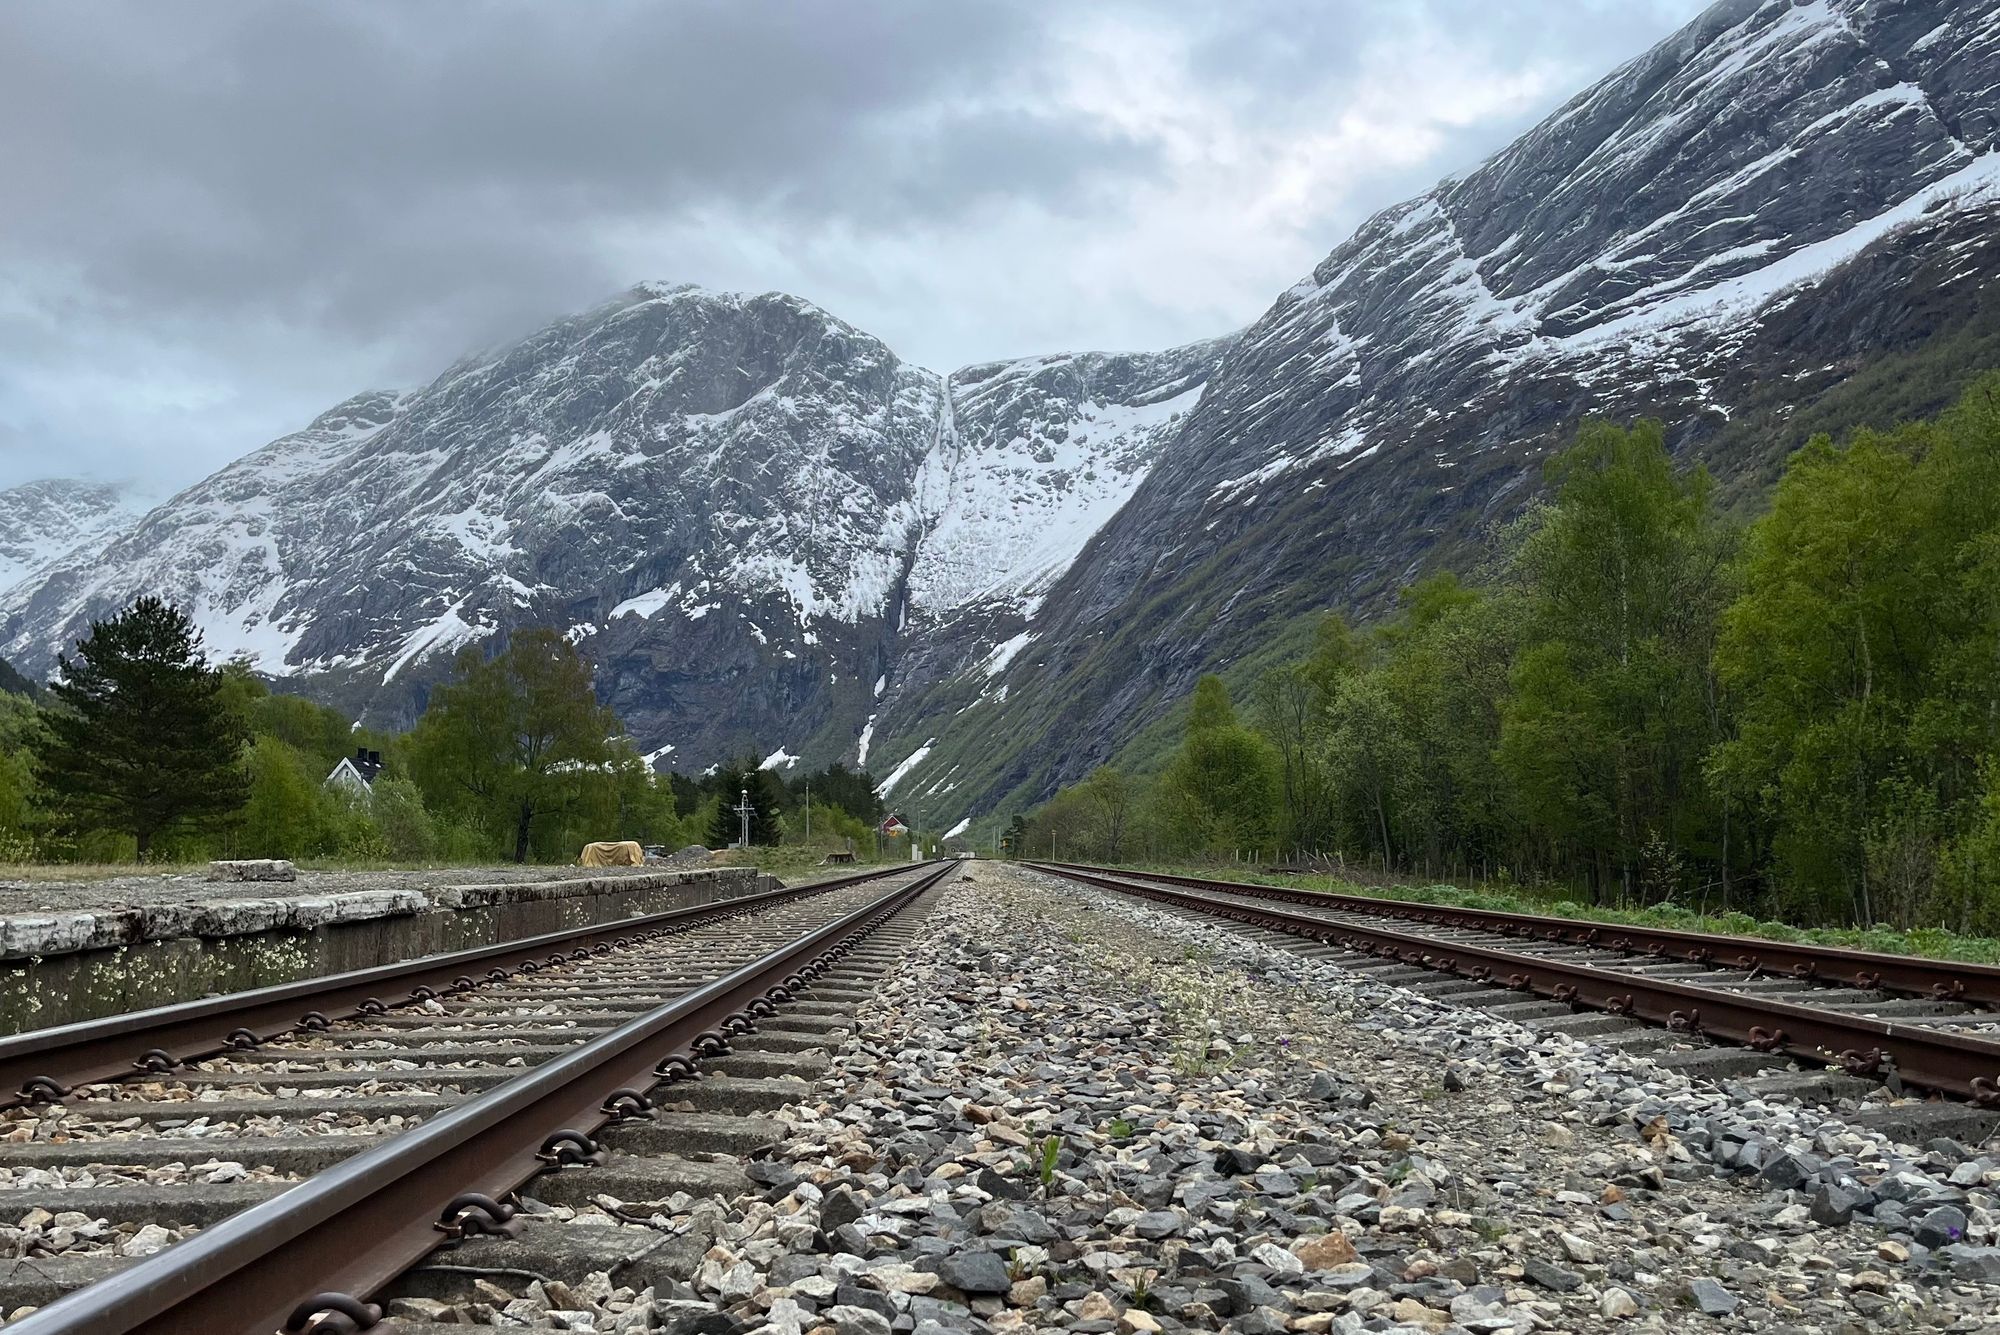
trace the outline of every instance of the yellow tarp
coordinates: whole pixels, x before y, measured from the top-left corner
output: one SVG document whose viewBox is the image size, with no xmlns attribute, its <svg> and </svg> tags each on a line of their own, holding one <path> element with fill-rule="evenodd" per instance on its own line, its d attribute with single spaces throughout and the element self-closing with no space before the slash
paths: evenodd
<svg viewBox="0 0 2000 1335">
<path fill-rule="evenodd" d="M 631 841 L 616 842 L 598 842 L 587 844 L 579 855 L 578 864 L 587 867 L 644 866 L 644 853 L 641 844 Z"/>
</svg>

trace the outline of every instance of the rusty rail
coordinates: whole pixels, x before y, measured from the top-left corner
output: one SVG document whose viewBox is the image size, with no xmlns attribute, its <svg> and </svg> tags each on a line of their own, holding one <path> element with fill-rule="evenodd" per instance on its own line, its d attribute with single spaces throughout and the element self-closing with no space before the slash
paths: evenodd
<svg viewBox="0 0 2000 1335">
<path fill-rule="evenodd" d="M 1585 1009 L 1600 1010 L 1658 1024 L 1689 1035 L 1744 1044 L 1762 1051 L 1842 1068 L 1856 1075 L 1894 1076 L 1907 1084 L 1966 1098 L 1983 1107 L 2000 1108 L 2000 1041 L 1882 1020 L 1481 946 L 1441 942 L 1381 927 L 1342 922 L 1267 906 L 1238 903 L 1057 864 L 1029 863 L 1039 869 L 1083 883 L 1449 973 Z M 1215 890 L 1235 891 L 1228 883 L 1209 883 Z"/>
<path fill-rule="evenodd" d="M 82 1085 L 154 1078 L 183 1066 L 340 1021 L 415 1006 L 432 997 L 465 992 L 527 972 L 612 951 L 633 943 L 909 870 L 903 864 L 776 890 L 396 963 L 71 1024 L 0 1038 L 0 1092 L 0 1108 L 57 1102 Z"/>
<path fill-rule="evenodd" d="M 270 1335 L 275 1332 L 345 1335 L 383 1324 L 381 1309 L 369 1299 L 434 1249 L 465 1238 L 519 1227 L 506 1197 L 538 1174 L 599 1160 L 596 1132 L 620 1119 L 645 1117 L 657 1084 L 693 1078 L 700 1060 L 728 1054 L 728 1040 L 804 990 L 875 930 L 956 868 L 948 862 L 925 869 L 917 880 L 788 943 L 716 981 L 710 982 L 233 1217 L 9 1325 L 10 1335 Z"/>
<path fill-rule="evenodd" d="M 1063 869 L 1160 882 L 1299 905 L 1314 905 L 1429 924 L 1473 928 L 1517 937 L 1645 955 L 1653 958 L 1786 975 L 1800 980 L 2000 1008 L 2000 966 L 1930 959 L 1854 949 L 1662 928 L 1599 923 L 1541 915 L 1399 901 L 1069 863 L 1035 863 L 1049 870 Z"/>
</svg>

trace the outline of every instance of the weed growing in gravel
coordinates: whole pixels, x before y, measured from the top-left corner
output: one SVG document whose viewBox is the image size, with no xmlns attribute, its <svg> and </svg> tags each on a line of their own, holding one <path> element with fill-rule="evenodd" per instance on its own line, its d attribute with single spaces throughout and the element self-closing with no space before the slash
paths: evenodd
<svg viewBox="0 0 2000 1335">
<path fill-rule="evenodd" d="M 1153 1285 L 1159 1274 L 1158 1269 L 1146 1269 L 1128 1268 L 1117 1272 L 1117 1276 L 1128 1288 L 1130 1307 L 1146 1308 L 1154 1298 Z"/>
<path fill-rule="evenodd" d="M 1040 1148 L 1040 1157 L 1037 1166 L 1037 1172 L 1042 1191 L 1046 1195 L 1053 1183 L 1056 1173 L 1058 1161 L 1063 1147 L 1063 1142 L 1061 1136 L 1051 1135 L 1044 1139 Z"/>
<path fill-rule="evenodd" d="M 1111 1121 L 1105 1128 L 1107 1136 L 1113 1140 L 1125 1140 L 1131 1138 L 1134 1133 L 1134 1128 L 1131 1122 L 1123 1118 L 1119 1118 Z"/>
</svg>

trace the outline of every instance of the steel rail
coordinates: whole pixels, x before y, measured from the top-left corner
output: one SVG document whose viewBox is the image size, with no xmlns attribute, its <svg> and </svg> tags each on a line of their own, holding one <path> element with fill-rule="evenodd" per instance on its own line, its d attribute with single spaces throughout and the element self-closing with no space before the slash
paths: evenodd
<svg viewBox="0 0 2000 1335">
<path fill-rule="evenodd" d="M 283 1036 L 325 1028 L 334 1022 L 416 1006 L 434 997 L 460 993 L 667 934 L 910 870 L 907 864 L 453 952 L 0 1037 L 0 1092 L 0 1109 L 58 1102 L 83 1085 L 156 1078 L 192 1063 L 256 1046 Z"/>
<path fill-rule="evenodd" d="M 339 1335 L 372 1329 L 385 1320 L 371 1297 L 437 1247 L 482 1234 L 511 1232 L 520 1222 L 505 1197 L 542 1172 L 603 1160 L 595 1135 L 608 1123 L 647 1116 L 653 1086 L 696 1076 L 697 1062 L 727 1053 L 730 1035 L 748 1031 L 852 951 L 866 936 L 956 869 L 949 863 L 924 868 L 919 878 L 738 968 L 292 1188 L 9 1325 L 9 1335 L 270 1335 L 275 1332 Z"/>
<path fill-rule="evenodd" d="M 1896 1076 L 1903 1083 L 1966 1098 L 1983 1107 L 2000 1107 L 2000 1041 L 1878 1019 L 1482 946 L 1443 942 L 1375 926 L 1341 922 L 1271 907 L 1210 899 L 1198 894 L 1053 864 L 1027 864 L 1083 883 L 1446 972 L 1571 1005 L 1649 1021 L 1688 1035 L 1741 1043 L 1761 1051 L 1841 1067 L 1854 1075 Z"/>
<path fill-rule="evenodd" d="M 1541 915 L 1399 901 L 1078 864 L 1030 863 L 1052 870 L 1061 868 L 1168 883 L 1301 905 L 1321 905 L 1374 915 L 1433 924 L 1475 928 L 1518 937 L 1646 955 L 1653 958 L 1786 975 L 1800 980 L 2000 1008 L 2000 966 L 1937 960 L 1854 949 L 1662 928 L 1600 923 Z"/>
</svg>

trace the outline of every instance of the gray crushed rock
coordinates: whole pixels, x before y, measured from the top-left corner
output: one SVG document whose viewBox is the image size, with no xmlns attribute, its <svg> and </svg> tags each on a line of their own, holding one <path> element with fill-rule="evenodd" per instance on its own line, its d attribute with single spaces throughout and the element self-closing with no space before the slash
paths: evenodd
<svg viewBox="0 0 2000 1335">
<path fill-rule="evenodd" d="M 1808 1111 L 1696 1088 L 1647 1062 L 1447 1004 L 1135 903 L 983 862 L 945 894 L 904 964 L 882 987 L 811 1102 L 788 1112 L 791 1135 L 751 1168 L 763 1191 L 731 1202 L 671 1202 L 653 1225 L 710 1244 L 689 1284 L 580 1317 L 594 1330 L 769 1331 L 782 1335 L 1052 1329 L 1132 1335 L 1178 1330 L 1486 1335 L 1535 1331 L 1986 1331 L 2000 1305 L 1993 1167 L 1946 1171 L 1937 1154 L 1892 1145 Z M 1876 1209 L 1858 1223 L 1817 1223 L 1810 1202 L 1827 1170 L 1853 1180 Z M 487 1304 L 482 1324 L 563 1325 L 565 1313 Z M 1898 1227 L 1890 1199 L 1963 1216 L 1952 1228 Z M 1782 1187 L 1740 1162 L 1771 1163 L 1783 1154 L 1808 1171 Z"/>
<path fill-rule="evenodd" d="M 392 1316 L 447 1325 L 592 1331 L 841 1335 L 1056 1329 L 1129 1335 L 1184 1331 L 1519 1335 L 1532 1331 L 1837 1332 L 1992 1330 L 2000 1299 L 1996 1164 L 1972 1154 L 1899 1146 L 1815 1111 L 1694 1084 L 1637 1056 L 1526 1028 L 1139 904 L 990 863 L 946 890 L 905 960 L 864 1008 L 810 1101 L 785 1112 L 789 1135 L 747 1168 L 759 1191 L 732 1201 L 683 1195 L 638 1208 L 603 1194 L 581 1209 L 525 1200 L 524 1209 L 575 1225 L 654 1232 L 690 1254 L 687 1280 L 634 1291 L 599 1273 L 578 1284 L 476 1282 L 466 1300 L 396 1299 Z M 42 1210 L 32 1226 L 74 1248 L 152 1243 Z M 1839 1211 L 1821 1199 L 1831 1183 L 1847 1183 Z M 189 1159 L 188 1173 L 235 1168 Z"/>
</svg>

